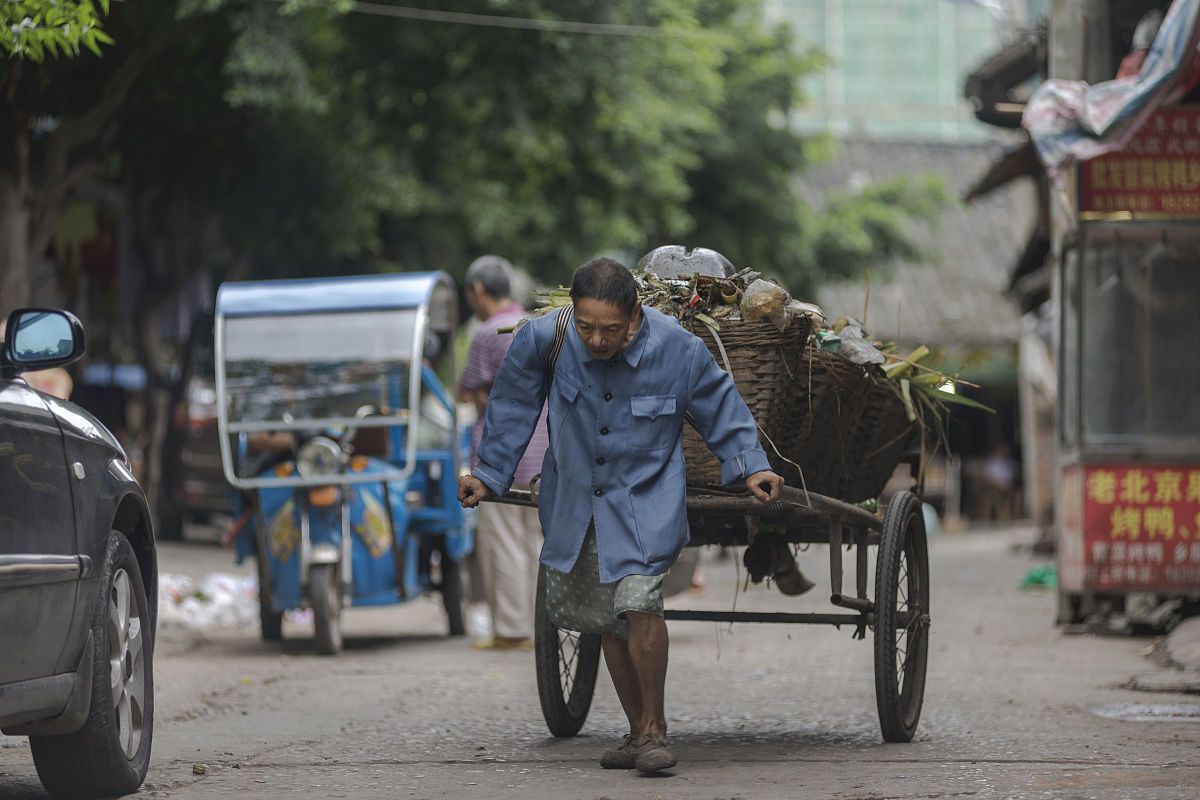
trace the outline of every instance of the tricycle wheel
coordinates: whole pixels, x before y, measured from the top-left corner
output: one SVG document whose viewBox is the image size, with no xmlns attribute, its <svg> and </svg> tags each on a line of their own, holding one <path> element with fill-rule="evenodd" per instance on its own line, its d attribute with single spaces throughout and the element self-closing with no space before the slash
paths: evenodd
<svg viewBox="0 0 1200 800">
<path fill-rule="evenodd" d="M 459 562 L 451 559 L 443 548 L 439 550 L 441 577 L 441 591 L 443 603 L 448 619 L 448 631 L 450 636 L 455 637 L 464 635 L 466 631 L 464 609 L 464 597 L 462 573 Z"/>
<path fill-rule="evenodd" d="M 260 618 L 260 633 L 263 641 L 278 641 L 283 639 L 282 627 L 283 613 L 274 609 L 271 601 L 270 580 L 266 566 L 265 558 L 262 553 L 258 552 L 255 558 L 259 584 Z"/>
<path fill-rule="evenodd" d="M 536 671 L 541 708 L 549 730 L 555 737 L 568 737 L 576 735 L 585 722 L 592 700 L 597 677 L 601 645 L 600 634 L 584 634 L 558 629 L 550 619 L 546 604 L 545 571 L 541 569 L 538 577 L 535 618 L 535 649 Z"/>
<path fill-rule="evenodd" d="M 342 651 L 343 639 L 341 624 L 342 601 L 337 564 L 316 564 L 311 567 L 309 574 L 309 597 L 314 616 L 315 638 L 315 647 L 318 654 L 325 655 L 332 655 Z"/>
<path fill-rule="evenodd" d="M 896 494 L 888 504 L 883 524 L 876 569 L 876 608 L 874 637 L 874 653 L 877 705 L 883 738 L 889 742 L 909 742 L 915 733 L 923 704 L 928 652 L 928 633 L 930 617 L 928 550 L 920 500 L 912 492 L 903 491 Z"/>
</svg>

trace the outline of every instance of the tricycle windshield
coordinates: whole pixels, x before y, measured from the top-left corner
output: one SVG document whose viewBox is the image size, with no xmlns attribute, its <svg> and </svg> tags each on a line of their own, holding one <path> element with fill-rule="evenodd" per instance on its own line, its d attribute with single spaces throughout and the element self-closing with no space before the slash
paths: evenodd
<svg viewBox="0 0 1200 800">
<path fill-rule="evenodd" d="M 224 322 L 224 361 L 227 417 L 231 424 L 344 420 L 369 415 L 375 424 L 388 424 L 387 418 L 407 418 L 409 379 L 417 317 L 417 310 L 389 310 L 346 313 L 320 313 L 227 318 Z"/>
</svg>

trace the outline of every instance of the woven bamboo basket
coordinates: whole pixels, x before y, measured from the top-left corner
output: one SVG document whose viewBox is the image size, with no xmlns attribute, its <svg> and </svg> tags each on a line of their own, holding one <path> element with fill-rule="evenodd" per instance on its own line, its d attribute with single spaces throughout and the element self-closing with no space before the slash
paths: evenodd
<svg viewBox="0 0 1200 800">
<path fill-rule="evenodd" d="M 917 430 L 917 423 L 908 420 L 904 404 L 897 391 L 885 377 L 874 377 L 861 414 L 848 441 L 850 467 L 842 477 L 838 497 L 853 503 L 878 497 L 884 488 Z"/>
<path fill-rule="evenodd" d="M 775 446 L 782 451 L 781 440 L 787 433 L 788 413 L 794 391 L 794 381 L 800 378 L 802 357 L 811 329 L 810 318 L 798 314 L 783 332 L 765 319 L 753 322 L 721 320 L 718 335 L 705 325 L 696 322 L 692 331 L 703 340 L 719 366 L 726 368 L 725 355 L 740 394 L 760 426 L 760 440 L 774 468 L 786 476 L 786 462 L 775 454 Z M 720 462 L 709 450 L 697 432 L 689 425 L 684 426 L 683 441 L 687 481 L 694 485 L 720 485 Z M 724 347 L 724 356 L 717 341 L 717 335 Z"/>
<path fill-rule="evenodd" d="M 794 485 L 801 485 L 808 490 L 838 498 L 841 478 L 852 466 L 849 447 L 855 425 L 862 412 L 871 385 L 867 370 L 821 348 L 815 343 L 811 343 L 804 353 L 799 378 L 796 382 L 787 411 L 788 424 L 782 447 L 788 458 L 799 466 L 799 470 L 790 465 L 784 477 Z"/>
<path fill-rule="evenodd" d="M 793 420 L 784 444 L 786 456 L 800 466 L 799 475 L 793 467 L 786 477 L 802 480 L 803 486 L 811 491 L 851 502 L 857 502 L 878 497 L 913 435 L 915 424 L 908 421 L 902 399 L 877 367 L 856 365 L 813 344 L 804 353 L 802 384 L 796 387 L 790 411 Z"/>
</svg>

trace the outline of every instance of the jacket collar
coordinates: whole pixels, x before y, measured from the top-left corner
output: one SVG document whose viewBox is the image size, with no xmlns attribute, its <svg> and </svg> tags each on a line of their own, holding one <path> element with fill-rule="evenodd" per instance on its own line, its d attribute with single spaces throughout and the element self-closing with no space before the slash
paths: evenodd
<svg viewBox="0 0 1200 800">
<path fill-rule="evenodd" d="M 652 334 L 651 329 L 650 310 L 643 305 L 640 309 L 642 318 L 640 323 L 639 330 L 634 339 L 624 350 L 621 355 L 631 367 L 637 368 Z"/>
</svg>

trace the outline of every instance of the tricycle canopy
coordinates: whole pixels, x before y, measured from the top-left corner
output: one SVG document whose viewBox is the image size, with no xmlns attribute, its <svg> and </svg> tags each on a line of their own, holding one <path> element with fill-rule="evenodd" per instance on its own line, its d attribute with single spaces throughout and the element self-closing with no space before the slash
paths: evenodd
<svg viewBox="0 0 1200 800">
<path fill-rule="evenodd" d="M 218 292 L 214 324 L 218 413 L 224 473 L 231 484 L 241 489 L 408 479 L 416 466 L 421 424 L 432 424 L 421 409 L 430 394 L 448 420 L 447 447 L 457 454 L 453 405 L 424 363 L 430 348 L 444 349 L 452 362 L 454 349 L 448 345 L 457 324 L 457 296 L 452 279 L 443 272 L 370 275 L 338 278 L 223 283 Z M 365 428 L 380 429 L 390 443 L 387 475 L 352 473 L 305 478 L 297 475 L 243 475 L 235 458 L 233 440 L 264 432 L 322 433 L 339 436 Z"/>
</svg>

